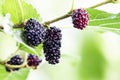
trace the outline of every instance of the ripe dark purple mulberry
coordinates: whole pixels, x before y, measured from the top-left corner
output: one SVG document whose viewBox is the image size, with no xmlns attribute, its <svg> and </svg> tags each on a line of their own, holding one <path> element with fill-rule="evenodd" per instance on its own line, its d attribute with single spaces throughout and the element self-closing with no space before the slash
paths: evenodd
<svg viewBox="0 0 120 80">
<path fill-rule="evenodd" d="M 77 9 L 73 10 L 73 12 L 71 16 L 72 16 L 72 20 L 73 24 L 74 27 L 82 30 L 84 28 L 88 25 L 88 21 L 89 19 L 87 11 L 81 8 L 79 9 Z"/>
<path fill-rule="evenodd" d="M 43 49 L 45 54 L 46 62 L 47 60 L 49 64 L 54 64 L 59 63 L 60 54 L 61 40 L 62 36 L 61 31 L 59 28 L 54 27 L 50 27 L 50 28 L 46 30 L 46 34 L 44 43 L 43 44 Z"/>
<path fill-rule="evenodd" d="M 43 42 L 43 40 L 45 33 L 44 35 L 45 31 L 45 30 L 42 24 L 41 24 L 37 21 L 34 19 L 29 19 L 26 23 L 26 25 L 24 27 L 24 31 L 23 35 L 24 33 L 24 38 L 27 44 L 31 46 L 36 46 Z"/>
<path fill-rule="evenodd" d="M 28 66 L 35 67 L 35 68 L 40 64 L 42 60 L 40 59 L 38 59 L 40 58 L 36 55 L 29 54 L 28 57 L 27 62 Z"/>
<path fill-rule="evenodd" d="M 7 60 L 7 64 L 14 65 L 21 65 L 23 63 L 23 59 L 18 55 L 13 56 L 8 62 Z M 11 69 L 14 71 L 19 70 L 19 68 L 13 68 L 15 69 Z M 10 70 L 7 66 L 6 69 L 9 73 L 10 71 Z"/>
</svg>

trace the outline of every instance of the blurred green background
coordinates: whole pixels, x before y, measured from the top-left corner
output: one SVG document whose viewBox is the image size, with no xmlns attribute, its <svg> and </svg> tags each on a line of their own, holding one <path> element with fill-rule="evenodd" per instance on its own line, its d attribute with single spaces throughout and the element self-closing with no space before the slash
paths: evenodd
<svg viewBox="0 0 120 80">
<path fill-rule="evenodd" d="M 38 70 L 31 70 L 31 71 L 27 80 L 120 80 L 120 39 L 119 35 L 116 34 L 111 32 L 107 32 L 101 33 L 96 31 L 93 27 L 89 26 L 84 30 L 78 30 L 73 28 L 71 22 L 71 18 L 70 18 L 63 20 L 56 23 L 52 24 L 52 26 L 56 26 L 61 28 L 62 30 L 63 37 L 62 41 L 62 45 L 61 52 L 62 56 L 59 64 L 55 65 L 50 65 L 46 63 L 48 62 L 43 61 L 43 63 L 39 66 Z M 72 1 L 73 0 L 27 0 L 27 2 L 31 3 L 37 9 L 40 14 L 42 18 L 42 21 L 45 21 L 50 20 L 64 14 L 69 11 Z M 75 8 L 83 7 L 86 8 L 90 6 L 98 3 L 103 1 L 105 0 L 75 0 Z M 120 12 L 120 4 L 114 4 L 116 5 L 110 4 L 103 6 L 98 8 L 98 9 L 113 13 L 117 13 Z"/>
</svg>

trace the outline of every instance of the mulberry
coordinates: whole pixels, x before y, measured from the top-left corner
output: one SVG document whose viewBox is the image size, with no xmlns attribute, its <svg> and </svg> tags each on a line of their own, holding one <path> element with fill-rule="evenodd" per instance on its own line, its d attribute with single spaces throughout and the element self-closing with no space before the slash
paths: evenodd
<svg viewBox="0 0 120 80">
<path fill-rule="evenodd" d="M 7 63 L 7 64 L 14 65 L 21 65 L 23 62 L 22 58 L 18 55 L 16 55 L 12 57 Z M 13 68 L 15 69 L 11 69 L 14 71 L 19 70 L 19 68 Z M 10 70 L 7 66 L 6 69 L 9 73 L 10 71 Z"/>
<path fill-rule="evenodd" d="M 87 11 L 81 8 L 82 9 L 77 9 L 73 10 L 73 12 L 71 16 L 72 16 L 72 20 L 73 24 L 74 27 L 82 30 L 84 28 L 88 25 L 88 21 L 89 19 Z"/>
<path fill-rule="evenodd" d="M 36 46 L 43 42 L 43 39 L 45 34 L 43 33 L 45 33 L 45 29 L 42 24 L 41 24 L 37 21 L 34 19 L 29 19 L 26 23 L 26 25 L 24 27 L 24 31 L 23 35 L 24 33 L 24 38 L 27 44 L 31 46 Z"/>
<path fill-rule="evenodd" d="M 36 68 L 42 61 L 43 60 L 39 59 L 40 58 L 36 55 L 29 54 L 28 57 L 27 62 L 28 66 L 31 66 Z"/>
<path fill-rule="evenodd" d="M 61 30 L 58 28 L 54 27 L 50 27 L 50 28 L 46 30 L 45 40 L 43 44 L 43 49 L 45 54 L 46 62 L 47 60 L 49 64 L 54 64 L 59 63 L 60 53 L 61 41 L 62 37 Z"/>
</svg>

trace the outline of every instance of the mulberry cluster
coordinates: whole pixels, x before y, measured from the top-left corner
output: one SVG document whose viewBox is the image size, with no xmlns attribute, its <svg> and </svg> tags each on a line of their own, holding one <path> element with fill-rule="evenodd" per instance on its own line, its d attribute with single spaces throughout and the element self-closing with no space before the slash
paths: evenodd
<svg viewBox="0 0 120 80">
<path fill-rule="evenodd" d="M 31 66 L 36 68 L 42 61 L 43 60 L 39 59 L 40 58 L 36 55 L 29 54 L 27 60 L 27 65 L 30 66 Z"/>
<path fill-rule="evenodd" d="M 54 64 L 59 63 L 60 53 L 61 41 L 62 33 L 61 35 L 61 30 L 58 28 L 54 27 L 50 27 L 50 28 L 46 30 L 45 40 L 43 44 L 43 49 L 45 54 L 46 62 L 47 60 L 49 64 Z"/>
<path fill-rule="evenodd" d="M 75 9 L 73 12 L 71 16 L 72 18 L 73 26 L 76 28 L 81 29 L 81 30 L 87 26 L 89 18 L 88 15 L 87 11 L 81 8 L 82 9 Z"/>
<path fill-rule="evenodd" d="M 39 22 L 34 19 L 29 19 L 26 23 L 26 25 L 24 27 L 24 31 L 23 35 L 24 33 L 24 38 L 27 44 L 31 46 L 36 46 L 40 44 L 42 41 L 43 43 L 43 39 L 45 34 L 43 33 L 45 33 L 45 29 L 44 28 Z"/>
<path fill-rule="evenodd" d="M 21 65 L 23 62 L 22 58 L 18 55 L 16 55 L 12 57 L 7 63 L 7 64 L 14 65 Z M 13 68 L 15 69 L 11 69 L 14 71 L 19 70 L 19 68 Z M 6 68 L 6 69 L 9 73 L 11 70 L 7 67 Z"/>
</svg>

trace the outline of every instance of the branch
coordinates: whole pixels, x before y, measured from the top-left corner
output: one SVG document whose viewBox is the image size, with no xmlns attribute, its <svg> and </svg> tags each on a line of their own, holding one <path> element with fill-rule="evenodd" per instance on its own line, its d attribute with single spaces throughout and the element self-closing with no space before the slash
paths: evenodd
<svg viewBox="0 0 120 80">
<path fill-rule="evenodd" d="M 5 66 L 11 69 L 16 68 L 22 68 L 26 67 L 26 64 L 22 63 L 24 64 L 18 65 L 11 65 L 6 63 L 5 65 L 4 63 Z"/>
<path fill-rule="evenodd" d="M 111 3 L 113 1 L 111 0 L 106 0 L 106 1 L 99 3 L 88 8 L 94 8 L 104 5 L 108 3 Z"/>
<path fill-rule="evenodd" d="M 72 11 L 68 12 L 68 13 L 64 15 L 54 19 L 49 21 L 44 22 L 43 24 L 45 25 L 49 25 L 50 24 L 58 21 L 69 17 L 70 16 L 71 16 Z"/>
<path fill-rule="evenodd" d="M 25 22 L 23 22 L 19 24 L 16 24 L 12 27 L 15 28 L 21 28 L 25 26 Z"/>
</svg>

